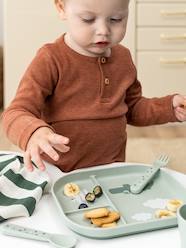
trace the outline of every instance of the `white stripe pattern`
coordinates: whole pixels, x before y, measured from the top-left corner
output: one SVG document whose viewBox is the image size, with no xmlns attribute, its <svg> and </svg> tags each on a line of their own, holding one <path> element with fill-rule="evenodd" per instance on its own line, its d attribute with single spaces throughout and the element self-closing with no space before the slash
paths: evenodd
<svg viewBox="0 0 186 248">
<path fill-rule="evenodd" d="M 19 171 L 21 167 L 20 163 L 18 159 L 16 159 L 16 160 L 7 165 L 3 170 L 0 171 L 2 172 L 0 172 L 2 176 L 7 171 L 11 169 L 15 172 L 19 172 Z M 1 161 L 1 156 L 0 158 L 0 163 Z"/>
<path fill-rule="evenodd" d="M 31 196 L 35 198 L 37 202 L 38 202 L 41 197 L 42 193 L 42 188 L 40 187 L 38 187 L 31 191 L 32 190 L 27 190 L 23 188 L 21 188 L 17 186 L 11 181 L 4 176 L 1 176 L 0 181 L 0 189 L 1 193 L 2 193 L 8 197 L 13 198 L 20 199 L 24 198 L 31 197 Z"/>
<path fill-rule="evenodd" d="M 29 215 L 28 211 L 23 205 L 19 204 L 20 205 L 3 206 L 5 207 L 0 206 L 0 213 L 1 217 L 3 217 L 5 219 L 13 218 L 16 217 L 25 216 L 29 217 Z"/>
<path fill-rule="evenodd" d="M 35 168 L 33 172 L 29 172 L 19 160 L 18 157 L 15 160 L 8 164 L 1 170 L 0 175 L 0 220 L 7 219 L 14 217 L 25 216 L 30 216 L 33 212 L 37 204 L 41 198 L 43 193 L 50 191 L 51 185 L 51 181 L 49 176 L 46 171 L 40 171 L 39 169 Z M 2 168 L 1 163 L 11 159 L 18 155 L 17 153 L 6 153 L 7 155 L 0 156 L 0 168 Z M 46 184 L 44 190 L 40 185 Z M 4 154 L 6 152 L 0 152 L 0 154 Z"/>
<path fill-rule="evenodd" d="M 45 188 L 48 189 L 43 192 L 47 192 L 51 186 L 51 180 L 49 176 L 47 171 L 44 172 L 36 168 L 31 173 L 27 173 L 29 172 L 25 169 L 25 167 L 20 170 L 20 174 L 27 180 L 37 184 L 40 184 L 44 182 L 45 181 L 49 182 L 48 183 L 47 187 Z"/>
</svg>

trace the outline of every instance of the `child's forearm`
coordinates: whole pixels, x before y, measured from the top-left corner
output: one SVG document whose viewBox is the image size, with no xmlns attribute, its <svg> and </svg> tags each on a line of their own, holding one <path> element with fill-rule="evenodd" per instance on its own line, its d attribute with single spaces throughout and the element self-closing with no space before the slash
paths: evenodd
<svg viewBox="0 0 186 248">
<path fill-rule="evenodd" d="M 16 95 L 14 99 L 10 105 L 4 112 L 2 116 L 2 122 L 5 132 L 10 140 L 24 150 L 26 149 L 27 142 L 34 131 L 41 127 L 47 127 L 51 128 L 48 124 L 41 119 L 41 115 L 44 108 L 46 99 L 52 92 L 54 87 L 57 80 L 57 75 L 56 68 L 52 60 L 48 54 L 46 47 L 42 47 L 37 54 L 26 71 L 19 85 Z"/>
<path fill-rule="evenodd" d="M 144 126 L 157 124 L 161 124 L 169 122 L 173 122 L 178 121 L 175 115 L 174 109 L 173 106 L 173 99 L 174 95 L 172 95 L 156 98 L 158 97 L 151 98 L 147 98 L 142 96 L 140 83 L 136 80 L 136 82 L 129 88 L 127 93 L 125 102 L 127 103 L 128 107 L 127 120 L 128 124 L 139 126 Z"/>
<path fill-rule="evenodd" d="M 29 112 L 25 112 L 25 110 L 19 110 L 15 108 L 9 108 L 3 112 L 2 117 L 2 122 L 3 128 L 7 136 L 14 144 L 18 146 L 23 150 L 25 150 L 29 139 L 34 131 L 41 127 L 47 127 L 51 128 L 47 123 L 42 120 L 37 118 L 30 113 Z"/>
</svg>

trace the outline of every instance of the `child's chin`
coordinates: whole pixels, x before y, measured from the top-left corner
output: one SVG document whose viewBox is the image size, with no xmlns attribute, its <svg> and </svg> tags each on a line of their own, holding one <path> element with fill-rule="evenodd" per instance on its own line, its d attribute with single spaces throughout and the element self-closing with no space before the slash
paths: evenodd
<svg viewBox="0 0 186 248">
<path fill-rule="evenodd" d="M 91 53 L 98 56 L 106 53 L 108 48 L 104 49 L 98 48 L 94 48 L 96 49 L 93 49 L 89 52 Z"/>
</svg>

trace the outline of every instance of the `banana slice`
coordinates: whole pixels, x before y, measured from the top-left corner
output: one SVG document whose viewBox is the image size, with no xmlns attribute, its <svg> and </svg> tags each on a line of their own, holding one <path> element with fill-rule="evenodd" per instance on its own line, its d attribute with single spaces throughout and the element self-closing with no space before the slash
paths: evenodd
<svg viewBox="0 0 186 248">
<path fill-rule="evenodd" d="M 79 186 L 77 184 L 73 183 L 68 183 L 64 185 L 64 194 L 69 197 L 73 197 L 79 194 L 80 192 Z"/>
<path fill-rule="evenodd" d="M 164 218 L 176 216 L 175 213 L 174 213 L 171 211 L 163 209 L 161 210 L 162 209 L 155 211 L 155 217 L 158 218 Z"/>
<path fill-rule="evenodd" d="M 183 202 L 181 200 L 177 199 L 172 199 L 170 200 L 169 200 L 166 206 L 168 210 L 173 211 L 171 212 L 176 212 L 178 208 L 182 205 L 183 205 Z"/>
</svg>

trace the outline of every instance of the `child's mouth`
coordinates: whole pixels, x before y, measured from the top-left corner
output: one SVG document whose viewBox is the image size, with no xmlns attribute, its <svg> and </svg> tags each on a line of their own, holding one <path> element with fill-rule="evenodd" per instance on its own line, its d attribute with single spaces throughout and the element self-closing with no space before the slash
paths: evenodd
<svg viewBox="0 0 186 248">
<path fill-rule="evenodd" d="M 109 42 L 103 41 L 99 41 L 101 42 L 97 42 L 96 45 L 103 47 L 108 46 Z"/>
</svg>

